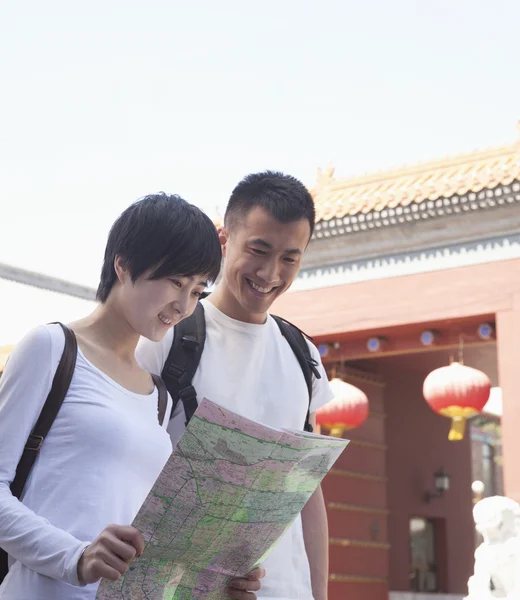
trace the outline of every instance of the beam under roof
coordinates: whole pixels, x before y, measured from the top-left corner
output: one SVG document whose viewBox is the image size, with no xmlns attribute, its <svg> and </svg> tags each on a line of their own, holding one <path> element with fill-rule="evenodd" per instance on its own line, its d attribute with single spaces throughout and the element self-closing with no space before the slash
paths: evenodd
<svg viewBox="0 0 520 600">
<path fill-rule="evenodd" d="M 65 280 L 39 273 L 1 263 L 0 264 L 0 278 L 35 287 L 74 297 L 92 301 L 96 300 L 96 291 L 92 288 L 69 282 Z"/>
</svg>

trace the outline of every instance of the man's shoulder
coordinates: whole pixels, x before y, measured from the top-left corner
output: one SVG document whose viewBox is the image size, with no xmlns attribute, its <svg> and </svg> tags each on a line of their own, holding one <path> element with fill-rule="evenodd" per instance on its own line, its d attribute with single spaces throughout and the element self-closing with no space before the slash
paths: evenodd
<svg viewBox="0 0 520 600">
<path fill-rule="evenodd" d="M 297 326 L 291 322 L 286 320 L 286 319 L 273 314 L 269 314 L 268 316 L 276 327 L 273 329 L 275 335 L 283 336 L 279 324 L 280 322 L 284 323 L 287 327 L 291 328 L 301 339 L 305 341 L 309 349 L 310 354 L 314 358 L 319 357 L 319 352 L 311 337 L 308 335 Z"/>
<path fill-rule="evenodd" d="M 313 340 L 308 335 L 303 332 L 302 334 L 306 342 L 312 356 L 314 358 L 321 361 L 321 359 L 319 351 Z"/>
</svg>

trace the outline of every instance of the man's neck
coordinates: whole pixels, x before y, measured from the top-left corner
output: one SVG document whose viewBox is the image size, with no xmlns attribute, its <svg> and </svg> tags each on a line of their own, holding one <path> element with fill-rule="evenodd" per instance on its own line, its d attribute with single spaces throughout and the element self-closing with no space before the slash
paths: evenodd
<svg viewBox="0 0 520 600">
<path fill-rule="evenodd" d="M 218 310 L 230 318 L 241 322 L 255 324 L 262 324 L 266 322 L 267 318 L 267 313 L 250 313 L 243 308 L 232 293 L 228 290 L 226 286 L 220 283 L 208 298 L 208 301 L 212 303 Z"/>
</svg>

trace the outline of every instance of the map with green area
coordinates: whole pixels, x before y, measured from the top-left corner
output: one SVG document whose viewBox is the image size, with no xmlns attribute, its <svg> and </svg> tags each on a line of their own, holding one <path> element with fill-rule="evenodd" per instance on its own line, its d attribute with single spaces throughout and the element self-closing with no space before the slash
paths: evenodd
<svg viewBox="0 0 520 600">
<path fill-rule="evenodd" d="M 223 600 L 229 598 L 225 588 L 231 578 L 243 576 L 262 562 L 299 514 L 306 503 L 347 445 L 348 440 L 285 430 L 277 430 L 246 419 L 204 398 L 132 525 L 142 532 L 146 544 L 143 556 L 133 561 L 127 574 L 116 582 L 102 581 L 97 594 L 97 600 Z"/>
</svg>

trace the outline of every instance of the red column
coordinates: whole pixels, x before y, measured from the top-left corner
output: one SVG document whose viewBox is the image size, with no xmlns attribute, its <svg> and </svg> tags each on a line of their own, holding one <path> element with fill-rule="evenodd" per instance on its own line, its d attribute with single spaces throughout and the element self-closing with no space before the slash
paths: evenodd
<svg viewBox="0 0 520 600">
<path fill-rule="evenodd" d="M 371 412 L 366 422 L 359 427 L 346 432 L 345 437 L 352 440 L 322 484 L 328 510 L 330 546 L 330 567 L 329 600 L 388 600 L 388 557 L 389 551 L 387 519 L 385 422 L 384 405 L 384 382 L 380 379 L 376 383 L 358 377 L 353 379 L 346 376 L 346 380 L 364 391 L 369 399 Z"/>
<path fill-rule="evenodd" d="M 496 316 L 497 336 L 497 352 L 499 383 L 502 390 L 503 404 L 502 433 L 503 438 L 504 474 L 504 480 L 505 494 L 520 503 L 520 470 L 518 464 L 518 458 L 520 454 L 520 293 L 512 297 L 512 305 L 510 309 L 498 312 Z"/>
</svg>

